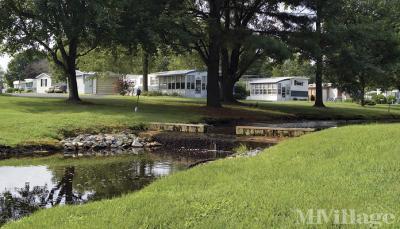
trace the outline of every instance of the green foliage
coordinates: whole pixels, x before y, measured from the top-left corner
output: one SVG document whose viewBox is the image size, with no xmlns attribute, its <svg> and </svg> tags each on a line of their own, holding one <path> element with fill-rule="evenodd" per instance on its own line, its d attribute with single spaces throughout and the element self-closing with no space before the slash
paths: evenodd
<svg viewBox="0 0 400 229">
<path fill-rule="evenodd" d="M 359 101 L 363 101 L 366 88 L 371 87 L 380 87 L 384 86 L 389 82 L 392 75 L 392 67 L 398 63 L 400 56 L 400 40 L 397 34 L 395 22 L 391 20 L 392 4 L 388 1 L 363 1 L 347 0 L 343 8 L 340 13 L 336 14 L 335 21 L 327 24 L 326 30 L 330 31 L 333 35 L 333 44 L 330 48 L 326 56 L 329 69 L 328 70 L 329 79 L 342 89 L 351 94 L 353 98 Z"/>
<path fill-rule="evenodd" d="M 372 97 L 372 101 L 377 104 L 386 104 L 387 102 L 387 98 L 382 94 L 378 94 L 380 95 L 373 95 Z"/>
<path fill-rule="evenodd" d="M 388 104 L 392 104 L 396 102 L 397 100 L 396 96 L 391 95 L 387 97 L 387 102 Z"/>
<path fill-rule="evenodd" d="M 6 93 L 13 93 L 17 91 L 18 91 L 18 89 L 12 88 L 7 88 L 6 91 Z"/>
<path fill-rule="evenodd" d="M 5 79 L 8 86 L 13 87 L 13 81 L 36 78 L 35 77 L 42 73 L 49 73 L 49 68 L 48 61 L 46 55 L 41 52 L 34 50 L 30 49 L 21 52 L 14 55 L 12 60 L 8 63 L 8 69 L 5 75 Z"/>
<path fill-rule="evenodd" d="M 113 50 L 109 49 L 98 49 L 79 59 L 78 64 L 79 69 L 83 71 L 107 72 L 111 72 L 123 74 L 143 74 L 142 61 L 143 50 L 139 49 L 131 53 L 122 47 Z M 204 65 L 196 53 L 184 52 L 178 54 L 173 52 L 172 50 L 159 50 L 150 57 L 149 68 L 150 72 L 156 72 L 180 69 L 196 69 L 203 70 L 205 69 Z"/>
<path fill-rule="evenodd" d="M 283 76 L 301 76 L 305 77 L 310 78 L 310 83 L 314 83 L 315 81 L 315 66 L 310 63 L 310 61 L 306 60 L 301 60 L 297 54 L 294 58 L 286 60 L 281 64 L 274 66 L 272 72 L 272 76 L 276 77 Z"/>
<path fill-rule="evenodd" d="M 120 95 L 124 96 L 128 94 L 129 92 L 130 84 L 126 81 L 122 79 L 118 79 L 115 84 L 114 87 L 114 91 L 118 92 Z"/>
<path fill-rule="evenodd" d="M 142 95 L 145 96 L 164 96 L 164 94 L 162 92 L 158 91 L 149 91 L 145 92 L 142 92 Z"/>
<path fill-rule="evenodd" d="M 376 94 L 372 96 L 372 101 L 377 104 L 391 104 L 395 102 L 396 101 L 396 97 L 391 95 L 386 97 L 386 96 L 382 94 L 376 95 Z"/>
<path fill-rule="evenodd" d="M 105 42 L 109 42 L 110 34 L 114 31 L 115 21 L 118 20 L 118 8 L 116 4 L 121 2 L 112 0 L 110 1 L 88 0 L 77 1 L 77 0 L 66 1 L 50 0 L 5 0 L 0 2 L 0 13 L 2 20 L 0 20 L 0 39 L 4 43 L 3 47 L 5 51 L 13 54 L 28 49 L 43 50 L 64 72 L 71 82 L 75 84 L 75 80 L 76 60 L 94 48 L 100 43 Z M 69 100 L 75 102 L 80 100 L 78 95 L 77 86 L 76 85 L 69 87 Z"/>
<path fill-rule="evenodd" d="M 236 84 L 234 88 L 234 95 L 235 99 L 239 100 L 243 100 L 247 98 L 249 95 L 250 97 L 250 93 L 247 89 L 246 91 L 246 86 L 243 84 L 242 84 L 238 83 L 240 84 Z"/>
</svg>

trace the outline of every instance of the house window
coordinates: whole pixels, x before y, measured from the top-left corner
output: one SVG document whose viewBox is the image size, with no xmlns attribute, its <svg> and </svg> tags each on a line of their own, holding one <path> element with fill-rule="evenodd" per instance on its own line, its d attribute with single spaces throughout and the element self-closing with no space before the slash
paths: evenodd
<svg viewBox="0 0 400 229">
<path fill-rule="evenodd" d="M 47 87 L 47 79 L 41 79 L 41 87 Z"/>
<path fill-rule="evenodd" d="M 150 77 L 150 85 L 152 85 L 153 86 L 158 84 L 157 79 L 157 78 L 153 76 L 154 77 Z"/>
<path fill-rule="evenodd" d="M 160 77 L 159 82 L 161 91 L 163 89 L 167 89 L 168 87 L 167 81 L 166 77 Z"/>
<path fill-rule="evenodd" d="M 172 90 L 176 89 L 176 78 L 177 77 L 173 76 L 170 78 L 171 82 L 171 89 L 174 89 Z"/>
<path fill-rule="evenodd" d="M 187 89 L 194 90 L 195 90 L 195 76 L 191 75 L 192 76 L 188 76 L 188 80 Z"/>
<path fill-rule="evenodd" d="M 303 86 L 304 84 L 304 82 L 296 80 L 294 80 L 294 86 Z"/>
<path fill-rule="evenodd" d="M 278 84 L 278 94 L 281 94 L 282 92 L 282 88 L 281 84 Z"/>
<path fill-rule="evenodd" d="M 203 75 L 205 76 L 202 76 L 202 90 L 207 90 L 207 76 Z"/>
</svg>

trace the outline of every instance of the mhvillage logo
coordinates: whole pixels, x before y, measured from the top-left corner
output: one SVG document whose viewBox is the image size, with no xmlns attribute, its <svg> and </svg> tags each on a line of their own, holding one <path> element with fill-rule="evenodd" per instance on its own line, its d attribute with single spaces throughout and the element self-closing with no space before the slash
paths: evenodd
<svg viewBox="0 0 400 229">
<path fill-rule="evenodd" d="M 297 220 L 296 224 L 301 225 L 322 225 L 326 224 L 341 225 L 357 225 L 361 226 L 361 225 L 373 227 L 377 228 L 384 225 L 392 225 L 396 223 L 396 216 L 392 211 L 388 211 L 382 208 L 374 213 L 367 213 L 355 210 L 356 209 L 309 209 L 305 210 L 299 209 L 294 209 L 293 212 L 297 215 Z M 375 212 L 370 210 L 367 212 Z"/>
</svg>

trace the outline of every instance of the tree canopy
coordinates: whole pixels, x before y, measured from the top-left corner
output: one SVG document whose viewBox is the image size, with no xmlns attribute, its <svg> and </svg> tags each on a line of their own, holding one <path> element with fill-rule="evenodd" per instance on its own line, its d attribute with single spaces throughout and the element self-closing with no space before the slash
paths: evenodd
<svg viewBox="0 0 400 229">
<path fill-rule="evenodd" d="M 76 60 L 90 51 L 107 38 L 109 33 L 112 32 L 117 18 L 115 11 L 116 6 L 114 1 L 109 0 L 105 1 L 101 0 L 2 0 L 0 3 L 0 14 L 2 17 L 0 20 L 0 37 L 3 41 L 3 46 L 6 51 L 13 53 L 26 49 L 37 49 L 47 54 L 54 62 L 58 66 L 63 70 L 68 78 L 69 90 L 69 101 L 76 102 L 80 100 L 78 95 L 76 79 Z"/>
<path fill-rule="evenodd" d="M 21 80 L 30 79 L 34 78 L 40 74 L 49 72 L 49 67 L 48 63 L 47 56 L 41 52 L 34 50 L 30 49 L 21 52 L 14 55 L 12 60 L 8 63 L 8 69 L 5 75 L 5 80 L 8 86 L 13 87 L 13 81 Z"/>
</svg>

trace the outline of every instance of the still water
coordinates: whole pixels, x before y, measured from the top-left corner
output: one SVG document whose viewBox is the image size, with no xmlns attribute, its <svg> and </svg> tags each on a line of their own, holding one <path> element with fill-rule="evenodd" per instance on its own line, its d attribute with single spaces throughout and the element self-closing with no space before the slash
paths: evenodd
<svg viewBox="0 0 400 229">
<path fill-rule="evenodd" d="M 0 167 L 0 226 L 10 220 L 18 219 L 42 208 L 49 208 L 60 205 L 69 204 L 83 204 L 87 202 L 117 197 L 123 194 L 139 190 L 149 184 L 156 179 L 188 168 L 188 166 L 201 160 L 213 158 L 216 154 L 199 156 L 193 155 L 185 156 L 173 155 L 162 153 L 147 153 L 143 155 L 137 155 L 118 157 L 104 158 L 96 163 L 74 163 L 77 165 L 55 166 L 49 166 L 45 165 L 35 166 L 6 166 Z M 227 155 L 218 155 L 219 158 Z"/>
</svg>

